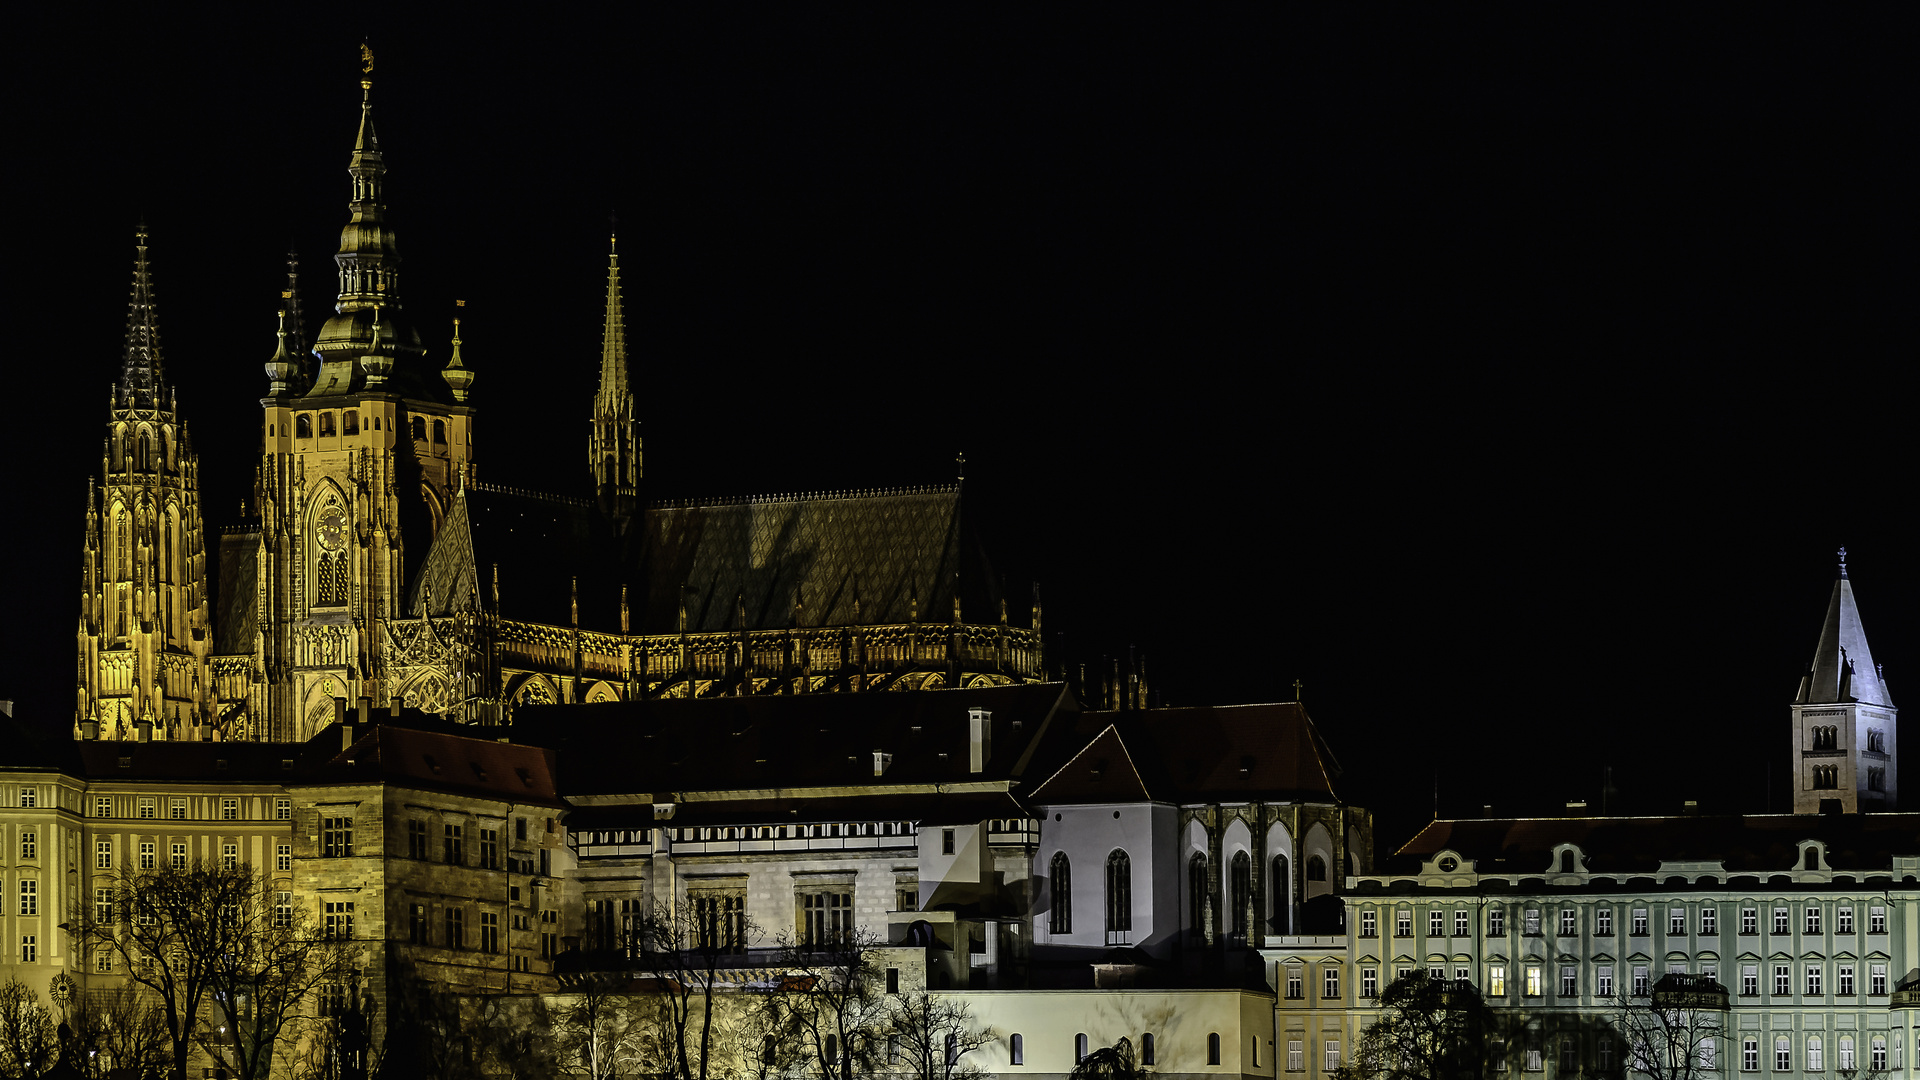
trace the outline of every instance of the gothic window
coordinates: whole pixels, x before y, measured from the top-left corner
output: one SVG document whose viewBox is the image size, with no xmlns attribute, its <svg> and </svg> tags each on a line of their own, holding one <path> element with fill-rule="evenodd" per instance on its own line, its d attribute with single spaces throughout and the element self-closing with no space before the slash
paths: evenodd
<svg viewBox="0 0 1920 1080">
<path fill-rule="evenodd" d="M 1309 857 L 1306 867 L 1306 879 L 1310 881 L 1327 881 L 1326 863 L 1320 855 L 1314 855 Z"/>
<path fill-rule="evenodd" d="M 323 437 L 331 437 L 336 434 L 334 416 L 331 412 L 321 412 L 319 416 L 319 434 Z"/>
<path fill-rule="evenodd" d="M 1051 862 L 1049 931 L 1055 934 L 1071 934 L 1071 903 L 1070 860 L 1063 850 L 1056 853 Z"/>
<path fill-rule="evenodd" d="M 150 440 L 147 432 L 142 431 L 138 440 L 136 466 L 139 471 L 146 471 L 149 467 Z"/>
<path fill-rule="evenodd" d="M 343 413 L 341 430 L 344 435 L 358 435 L 359 425 L 357 411 L 349 410 Z"/>
<path fill-rule="evenodd" d="M 1205 927 L 1205 915 L 1208 904 L 1208 877 L 1207 860 L 1204 854 L 1196 853 L 1191 858 L 1189 864 L 1189 904 L 1191 928 L 1196 931 L 1203 931 Z"/>
<path fill-rule="evenodd" d="M 1830 790 L 1838 788 L 1837 776 L 1838 766 L 1834 765 L 1818 765 L 1813 767 L 1813 789 Z"/>
<path fill-rule="evenodd" d="M 1232 934 L 1244 937 L 1248 931 L 1248 915 L 1250 904 L 1250 861 L 1246 851 L 1235 852 L 1230 865 L 1231 896 L 1233 907 L 1231 920 Z"/>
<path fill-rule="evenodd" d="M 1287 857 L 1283 854 L 1274 856 L 1271 877 L 1268 891 L 1272 899 L 1272 926 L 1275 933 L 1284 934 L 1289 933 L 1289 899 L 1290 895 Z"/>
<path fill-rule="evenodd" d="M 170 441 L 164 429 L 159 436 L 160 453 L 159 462 L 160 468 L 164 469 L 168 467 L 171 461 L 170 448 Z"/>
<path fill-rule="evenodd" d="M 1122 933 L 1130 931 L 1132 906 L 1130 858 L 1124 850 L 1116 850 L 1110 854 L 1106 867 L 1106 930 L 1110 933 Z"/>
<path fill-rule="evenodd" d="M 433 423 L 433 443 L 444 446 L 447 442 L 445 421 L 436 418 Z"/>
<path fill-rule="evenodd" d="M 1870 766 L 1867 771 L 1868 775 L 1867 789 L 1871 791 L 1880 792 L 1885 790 L 1885 768 Z"/>
<path fill-rule="evenodd" d="M 312 428 L 312 420 L 310 414 L 302 414 L 296 417 L 295 426 L 295 433 L 297 438 L 311 438 L 313 433 Z"/>
<path fill-rule="evenodd" d="M 426 437 L 426 427 L 424 418 L 417 416 L 411 417 L 411 437 L 417 440 L 425 441 Z"/>
</svg>

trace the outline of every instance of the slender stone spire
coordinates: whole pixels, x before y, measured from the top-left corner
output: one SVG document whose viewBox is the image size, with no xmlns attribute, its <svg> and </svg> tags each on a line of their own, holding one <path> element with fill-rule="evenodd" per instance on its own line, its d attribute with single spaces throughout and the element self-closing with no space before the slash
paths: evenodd
<svg viewBox="0 0 1920 1080">
<path fill-rule="evenodd" d="M 299 261 L 297 251 L 290 249 L 287 255 L 287 281 L 282 293 L 282 306 L 285 312 L 286 350 L 296 366 L 291 386 L 295 393 L 305 393 L 311 386 L 313 370 L 312 356 L 306 332 L 299 288 Z"/>
<path fill-rule="evenodd" d="M 128 315 L 120 399 L 123 406 L 144 409 L 164 405 L 165 388 L 154 298 L 148 263 L 148 232 L 143 222 L 136 233 L 136 259 Z"/>
<path fill-rule="evenodd" d="M 600 380 L 594 401 L 589 451 L 589 461 L 601 509 L 623 530 L 638 509 L 638 488 L 642 474 L 642 457 L 625 347 L 623 301 L 620 282 L 616 237 L 611 237 Z"/>
<path fill-rule="evenodd" d="M 475 378 L 475 373 L 465 367 L 461 352 L 462 340 L 460 334 L 461 319 L 457 316 L 453 320 L 453 334 L 451 342 L 451 354 L 442 376 L 451 388 L 456 401 L 463 402 L 467 400 L 471 386 Z M 457 306 L 464 306 L 465 301 L 456 301 Z"/>
</svg>

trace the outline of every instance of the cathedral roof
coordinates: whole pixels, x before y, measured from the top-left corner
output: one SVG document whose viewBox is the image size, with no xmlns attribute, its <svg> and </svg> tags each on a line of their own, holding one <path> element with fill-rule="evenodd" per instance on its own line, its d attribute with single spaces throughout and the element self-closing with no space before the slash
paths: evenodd
<svg viewBox="0 0 1920 1080">
<path fill-rule="evenodd" d="M 1920 813 L 1891 814 L 1706 816 L 1435 820 L 1386 860 L 1387 873 L 1416 873 L 1425 859 L 1444 849 L 1473 861 L 1479 874 L 1546 874 L 1556 845 L 1573 844 L 1579 846 L 1589 874 L 1653 874 L 1663 861 L 1721 861 L 1729 874 L 1787 873 L 1796 868 L 1800 841 L 1817 840 L 1825 845 L 1825 864 L 1837 871 L 1890 871 L 1894 854 L 1920 854 Z"/>
<path fill-rule="evenodd" d="M 651 508 L 632 534 L 619 538 L 592 502 L 476 483 L 460 495 L 413 585 L 407 608 L 416 612 L 431 590 L 433 615 L 442 615 L 490 600 L 494 568 L 498 566 L 502 612 L 507 618 L 569 626 L 577 581 L 580 625 L 589 629 L 618 633 L 621 587 L 626 586 L 633 633 L 677 632 L 683 602 L 689 632 L 737 630 L 742 606 L 747 629 L 854 625 L 909 622 L 917 603 L 919 622 L 936 627 L 950 622 L 957 588 L 964 617 L 977 624 L 998 621 L 1000 593 L 983 548 L 962 523 L 960 491 L 949 487 L 893 492 L 770 496 L 733 502 L 676 504 Z"/>
<path fill-rule="evenodd" d="M 251 655 L 255 648 L 257 603 L 257 558 L 260 534 L 256 528 L 235 528 L 221 532 L 213 565 L 216 576 L 212 593 L 215 635 L 214 652 L 219 655 Z"/>
<path fill-rule="evenodd" d="M 1813 659 L 1801 682 L 1796 704 L 1837 703 L 1856 701 L 1885 706 L 1893 704 L 1870 652 L 1846 569 L 1843 551 L 1839 578 L 1835 584 Z"/>
</svg>

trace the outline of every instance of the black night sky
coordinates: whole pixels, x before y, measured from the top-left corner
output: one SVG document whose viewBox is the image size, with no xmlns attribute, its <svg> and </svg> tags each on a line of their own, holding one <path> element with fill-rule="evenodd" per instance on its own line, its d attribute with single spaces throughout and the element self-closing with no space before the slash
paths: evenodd
<svg viewBox="0 0 1920 1080">
<path fill-rule="evenodd" d="M 330 302 L 364 31 L 378 57 L 373 99 L 406 266 L 405 309 L 439 356 L 461 297 L 485 479 L 553 488 L 583 483 L 586 421 L 598 365 L 608 211 L 617 211 L 649 480 L 656 496 L 714 496 L 944 482 L 964 450 L 969 503 L 1015 596 L 1036 578 L 1068 655 L 1088 661 L 1137 646 L 1159 696 L 1175 704 L 1304 698 L 1346 768 L 1345 796 L 1380 811 L 1385 850 L 1432 813 L 1436 773 L 1441 814 L 1534 812 L 1599 794 L 1602 766 L 1613 766 L 1613 811 L 1752 810 L 1784 808 L 1790 696 L 1813 648 L 1843 542 L 1875 656 L 1900 702 L 1920 688 L 1914 529 L 1914 67 L 1891 9 L 1703 10 L 1636 18 L 1532 8 L 1501 13 L 1093 11 L 1049 14 L 650 5 L 630 20 L 338 17 L 338 7 L 210 19 L 27 25 L 13 67 L 1 696 L 55 728 L 70 722 L 83 498 L 120 360 L 134 223 L 149 222 L 166 361 L 202 459 L 209 528 L 235 520 L 250 477 L 285 250 L 300 250 L 310 326 Z"/>
</svg>

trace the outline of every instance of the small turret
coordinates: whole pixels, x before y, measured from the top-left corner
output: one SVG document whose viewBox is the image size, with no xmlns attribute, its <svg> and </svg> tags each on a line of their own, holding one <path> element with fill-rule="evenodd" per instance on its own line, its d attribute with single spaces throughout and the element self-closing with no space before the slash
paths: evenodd
<svg viewBox="0 0 1920 1080">
<path fill-rule="evenodd" d="M 461 319 L 457 315 L 453 320 L 453 335 L 451 345 L 451 355 L 447 365 L 441 374 L 452 390 L 455 401 L 463 403 L 467 401 L 471 386 L 476 376 L 474 372 L 464 366 L 461 350 L 462 340 L 460 334 Z M 464 305 L 464 301 L 457 301 L 458 304 Z"/>
<path fill-rule="evenodd" d="M 265 372 L 270 381 L 269 394 L 276 397 L 286 394 L 292 389 L 299 372 L 299 365 L 289 351 L 287 336 L 287 312 L 284 308 L 279 312 L 278 347 L 272 359 L 264 365 Z"/>
</svg>

